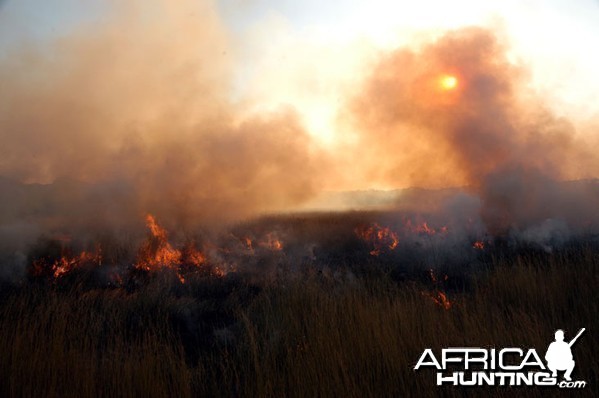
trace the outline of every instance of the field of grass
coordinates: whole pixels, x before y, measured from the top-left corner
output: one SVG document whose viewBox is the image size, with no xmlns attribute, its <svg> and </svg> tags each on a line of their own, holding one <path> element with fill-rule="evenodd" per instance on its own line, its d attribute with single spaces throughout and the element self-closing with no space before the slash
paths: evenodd
<svg viewBox="0 0 599 398">
<path fill-rule="evenodd" d="M 536 348 L 542 357 L 557 328 L 566 329 L 566 340 L 583 326 L 588 330 L 572 349 L 577 363 L 574 378 L 587 381 L 586 395 L 598 384 L 599 344 L 595 334 L 599 326 L 599 252 L 590 248 L 577 248 L 541 255 L 496 257 L 457 287 L 445 282 L 434 283 L 423 278 L 398 279 L 376 269 L 357 275 L 342 268 L 332 271 L 307 270 L 297 275 L 263 283 L 250 282 L 239 277 L 196 276 L 181 285 L 169 274 L 159 275 L 135 290 L 95 288 L 74 282 L 64 285 L 27 282 L 20 286 L 3 288 L 0 297 L 0 396 L 54 397 L 119 396 L 167 396 L 171 397 L 212 396 L 329 396 L 333 397 L 475 395 L 516 396 L 546 396 L 550 391 L 536 388 L 518 389 L 503 388 L 474 390 L 435 387 L 434 371 L 412 369 L 424 349 L 457 346 Z M 446 292 L 452 305 L 448 310 L 434 302 L 430 295 L 437 291 Z"/>
</svg>

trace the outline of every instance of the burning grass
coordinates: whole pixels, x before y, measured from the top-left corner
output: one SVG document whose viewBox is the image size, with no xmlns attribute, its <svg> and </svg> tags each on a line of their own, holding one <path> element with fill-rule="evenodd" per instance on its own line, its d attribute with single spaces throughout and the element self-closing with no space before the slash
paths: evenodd
<svg viewBox="0 0 599 398">
<path fill-rule="evenodd" d="M 599 249 L 591 242 L 572 244 L 550 252 L 529 247 L 515 247 L 485 240 L 484 247 L 472 247 L 478 239 L 452 242 L 450 229 L 429 221 L 426 229 L 407 229 L 403 217 L 393 221 L 375 214 L 352 213 L 339 217 L 334 215 L 278 217 L 234 228 L 223 237 L 178 245 L 157 222 L 148 220 L 149 232 L 141 244 L 124 253 L 107 244 L 83 258 L 79 251 L 55 245 L 31 256 L 33 273 L 36 260 L 45 259 L 44 277 L 32 275 L 20 285 L 4 286 L 0 294 L 0 396 L 263 396 L 437 396 L 439 392 L 426 372 L 414 373 L 412 368 L 425 347 L 530 345 L 544 352 L 556 328 L 597 330 L 599 308 L 596 287 L 599 282 Z M 578 377 L 596 385 L 598 343 L 589 337 L 575 347 Z M 98 270 L 126 260 L 131 264 L 114 270 L 123 280 L 109 283 L 97 283 Z M 469 254 L 440 263 L 446 253 L 434 245 L 438 239 L 448 240 Z M 447 396 L 462 396 L 465 391 L 442 388 Z M 480 395 L 507 395 L 500 390 L 481 390 Z M 521 395 L 541 396 L 542 390 L 523 390 Z M 371 255 L 378 238 L 382 241 L 380 255 Z M 425 260 L 418 255 L 424 251 L 437 251 Z M 71 271 L 55 273 L 68 263 Z M 200 256 L 196 266 L 190 252 Z M 211 272 L 218 266 L 227 272 Z"/>
</svg>

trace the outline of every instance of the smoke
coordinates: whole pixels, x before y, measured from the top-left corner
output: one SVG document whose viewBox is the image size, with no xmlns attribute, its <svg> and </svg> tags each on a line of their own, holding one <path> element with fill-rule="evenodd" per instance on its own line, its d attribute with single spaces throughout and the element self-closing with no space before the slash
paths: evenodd
<svg viewBox="0 0 599 398">
<path fill-rule="evenodd" d="M 527 85 L 527 71 L 507 59 L 508 50 L 492 32 L 481 28 L 467 28 L 449 32 L 432 42 L 415 49 L 404 48 L 382 56 L 366 80 L 362 90 L 348 106 L 344 120 L 356 133 L 355 148 L 366 161 L 361 167 L 363 173 L 373 181 L 394 186 L 422 186 L 426 187 L 467 186 L 482 199 L 480 213 L 490 233 L 501 234 L 511 230 L 520 230 L 553 217 L 581 220 L 581 216 L 593 214 L 599 199 L 586 187 L 567 189 L 556 181 L 594 177 L 593 170 L 598 170 L 599 160 L 594 154 L 598 150 L 587 138 L 579 134 L 568 120 L 553 115 Z M 450 75 L 456 79 L 455 87 L 444 87 L 443 79 Z"/>
<path fill-rule="evenodd" d="M 230 100 L 233 66 L 235 62 L 234 47 L 212 1 L 186 1 L 175 4 L 159 1 L 111 2 L 112 9 L 98 23 L 80 27 L 49 44 L 19 46 L 0 59 L 0 140 L 3 144 L 0 160 L 0 175 L 19 182 L 36 183 L 64 182 L 61 187 L 54 186 L 54 190 L 62 190 L 63 205 L 54 206 L 54 215 L 78 214 L 76 218 L 142 219 L 144 212 L 152 212 L 178 223 L 221 221 L 244 217 L 260 211 L 283 209 L 309 198 L 316 188 L 314 168 L 320 161 L 293 108 L 244 118 L 243 109 Z M 106 195 L 102 187 L 120 191 L 112 196 Z M 106 214 L 113 207 L 115 215 Z"/>
<path fill-rule="evenodd" d="M 509 59 L 509 49 L 493 32 L 479 27 L 452 31 L 422 45 L 385 52 L 366 70 L 355 65 L 357 78 L 349 79 L 346 67 L 338 81 L 329 83 L 335 65 L 320 66 L 319 50 L 288 49 L 300 55 L 308 54 L 306 78 L 300 65 L 290 74 L 303 82 L 327 80 L 326 91 L 341 108 L 337 131 L 325 145 L 302 125 L 309 119 L 290 106 L 277 109 L 237 100 L 235 79 L 250 73 L 239 73 L 238 44 L 223 25 L 214 2 L 188 0 L 172 5 L 165 0 L 110 3 L 111 11 L 95 24 L 82 26 L 51 43 L 19 45 L 0 57 L 0 201 L 0 261 L 21 269 L 27 260 L 27 251 L 41 234 L 69 233 L 83 241 L 106 225 L 122 231 L 133 225 L 142 229 L 145 213 L 155 214 L 168 231 L 245 219 L 264 213 L 295 209 L 327 188 L 419 187 L 428 188 L 465 187 L 466 192 L 414 190 L 403 199 L 410 201 L 409 212 L 431 213 L 439 197 L 438 227 L 444 224 L 458 236 L 445 245 L 471 249 L 472 237 L 517 233 L 524 242 L 536 242 L 546 247 L 566 241 L 569 234 L 599 223 L 597 185 L 590 180 L 567 184 L 560 181 L 598 177 L 597 143 L 577 131 L 571 122 L 552 113 L 529 86 L 528 70 Z M 366 208 L 373 202 L 393 203 L 393 194 L 361 193 L 334 195 L 340 203 L 357 203 Z M 426 236 L 405 241 L 424 247 L 445 237 L 442 233 L 433 238 Z M 297 246 L 315 258 L 314 241 L 304 236 Z M 454 77 L 457 85 L 443 86 L 443 78 Z M 326 68 L 325 79 L 310 76 Z M 317 109 L 321 104 L 317 101 L 303 109 Z M 398 227 L 406 220 L 396 214 Z M 261 86 L 261 80 L 244 86 Z M 352 227 L 348 229 L 350 238 L 355 240 Z M 310 102 L 310 95 L 298 101 Z"/>
</svg>

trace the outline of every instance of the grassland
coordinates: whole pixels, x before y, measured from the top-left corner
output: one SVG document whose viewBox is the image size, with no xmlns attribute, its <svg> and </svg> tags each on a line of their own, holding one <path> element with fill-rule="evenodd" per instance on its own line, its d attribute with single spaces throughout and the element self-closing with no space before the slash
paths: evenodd
<svg viewBox="0 0 599 398">
<path fill-rule="evenodd" d="M 505 346 L 533 347 L 543 354 L 557 327 L 574 334 L 581 326 L 588 330 L 574 349 L 577 365 L 575 377 L 588 382 L 587 395 L 596 387 L 599 367 L 598 318 L 599 254 L 595 249 L 578 247 L 548 254 L 494 258 L 457 287 L 428 281 L 425 277 L 401 279 L 376 269 L 358 275 L 341 268 L 333 272 L 308 270 L 292 277 L 252 284 L 241 277 L 196 276 L 180 286 L 170 274 L 158 275 L 136 290 L 93 288 L 75 281 L 65 285 L 28 282 L 20 286 L 2 288 L 0 309 L 0 396 L 54 397 L 119 396 L 262 396 L 266 397 L 285 396 L 449 396 L 478 395 L 513 396 L 546 396 L 547 390 L 486 389 L 482 391 L 435 387 L 432 372 L 412 370 L 423 349 L 456 346 L 500 347 Z M 453 304 L 447 311 L 426 295 L 442 289 Z"/>
</svg>

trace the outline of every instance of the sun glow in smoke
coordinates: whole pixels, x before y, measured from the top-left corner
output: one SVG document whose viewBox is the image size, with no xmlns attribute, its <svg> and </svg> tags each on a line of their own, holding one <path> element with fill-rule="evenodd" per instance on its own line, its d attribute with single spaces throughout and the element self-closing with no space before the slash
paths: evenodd
<svg viewBox="0 0 599 398">
<path fill-rule="evenodd" d="M 512 63 L 508 37 L 488 28 L 458 28 L 411 35 L 391 34 L 379 45 L 362 39 L 352 23 L 341 37 L 323 41 L 320 29 L 297 36 L 291 26 L 276 19 L 246 38 L 230 31 L 212 2 L 183 1 L 174 8 L 167 0 L 150 0 L 152 10 L 165 12 L 140 12 L 147 1 L 134 1 L 137 6 L 109 9 L 102 23 L 83 25 L 65 39 L 15 49 L 14 56 L 0 59 L 0 105 L 0 138 L 6 150 L 0 164 L 0 175 L 22 181 L 49 183 L 59 178 L 94 183 L 100 180 L 129 187 L 118 200 L 106 194 L 118 214 L 111 210 L 110 222 L 137 225 L 134 215 L 150 211 L 173 223 L 219 223 L 265 213 L 286 211 L 320 201 L 326 192 L 420 187 L 481 186 L 491 172 L 515 164 L 525 170 L 536 168 L 569 179 L 592 176 L 594 156 L 574 140 L 574 125 L 549 113 L 533 93 L 518 94 L 528 85 L 526 67 Z M 169 248 L 152 242 L 145 268 L 168 263 Z M 81 213 L 94 220 L 98 211 L 86 210 Z M 118 32 L 128 32 L 125 41 Z"/>
<path fill-rule="evenodd" d="M 452 90 L 456 88 L 458 84 L 458 80 L 455 76 L 451 75 L 443 75 L 440 79 L 440 85 L 442 89 L 447 90 Z"/>
</svg>

